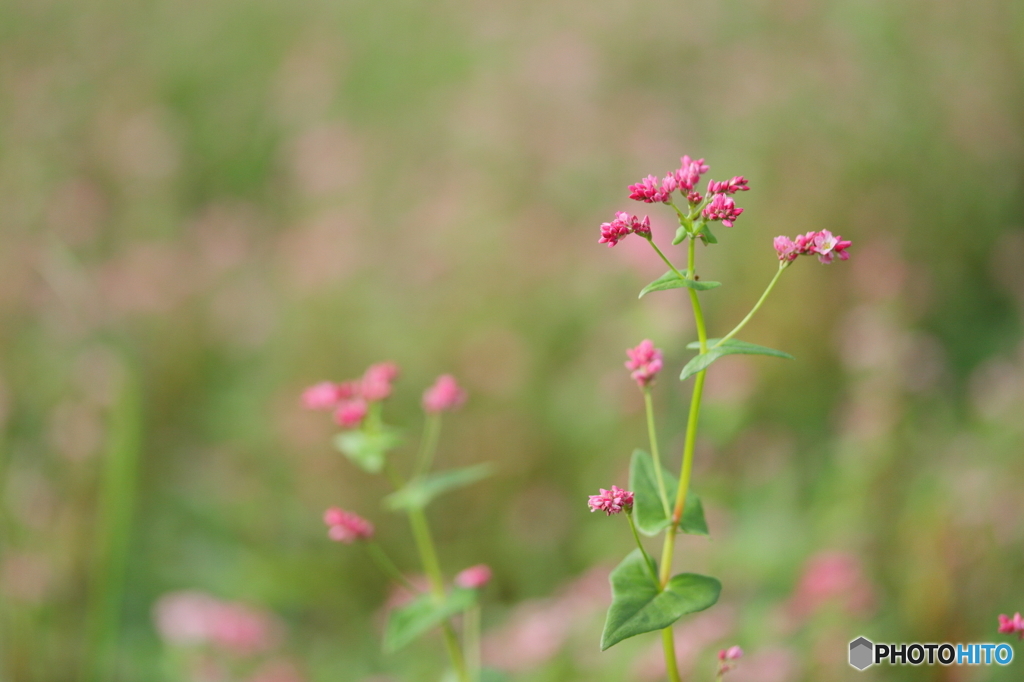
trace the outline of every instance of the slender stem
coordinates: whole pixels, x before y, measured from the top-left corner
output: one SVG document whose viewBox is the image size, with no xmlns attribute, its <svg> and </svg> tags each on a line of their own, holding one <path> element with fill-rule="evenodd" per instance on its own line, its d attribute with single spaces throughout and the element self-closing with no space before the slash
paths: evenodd
<svg viewBox="0 0 1024 682">
<path fill-rule="evenodd" d="M 649 387 L 643 386 L 643 391 L 647 421 L 647 425 L 650 444 L 655 470 L 655 474 L 658 486 L 660 496 L 666 518 L 670 515 L 670 509 L 665 486 L 660 458 L 654 419 L 653 405 Z"/>
<path fill-rule="evenodd" d="M 443 577 L 436 551 L 423 509 L 413 508 L 408 513 L 414 537 L 420 556 L 424 571 L 429 579 L 432 593 L 436 602 L 440 603 L 445 597 Z M 455 632 L 450 623 L 446 620 L 442 624 L 442 629 L 449 656 L 460 682 L 470 682 L 470 680 Z"/>
<path fill-rule="evenodd" d="M 703 388 L 705 372 L 701 371 L 697 374 L 690 406 L 680 479 L 671 523 L 666 530 L 659 577 L 662 590 L 668 584 L 672 573 L 672 562 L 676 532 L 681 519 L 690 480 L 695 439 Z M 673 634 L 671 626 L 662 630 L 663 644 L 666 667 L 670 682 L 681 682 L 676 659 Z M 707 353 L 707 337 L 705 323 L 698 296 L 695 290 L 688 289 L 694 314 L 702 354 Z M 688 246 L 688 266 L 687 275 L 695 280 L 695 238 L 691 236 Z"/>
<path fill-rule="evenodd" d="M 782 261 L 775 275 L 760 298 L 751 310 L 735 328 L 717 342 L 714 347 L 718 347 L 726 341 L 730 339 L 742 329 L 759 309 L 770 293 L 783 272 L 789 265 L 790 261 Z"/>
<path fill-rule="evenodd" d="M 472 682 L 480 682 L 481 666 L 481 610 L 479 605 L 475 604 L 464 611 L 463 626 L 463 646 L 468 670 Z"/>
<path fill-rule="evenodd" d="M 664 254 L 654 242 L 653 238 L 649 238 L 648 241 L 652 247 L 656 252 L 669 267 L 673 273 L 674 273 L 681 279 L 686 279 L 685 277 Z"/>
<path fill-rule="evenodd" d="M 421 440 L 421 446 L 418 454 L 414 477 L 422 475 L 427 472 L 431 468 L 437 448 L 439 438 L 441 422 L 441 417 L 440 413 L 427 413 L 424 430 L 424 434 Z"/>
<path fill-rule="evenodd" d="M 670 682 L 681 682 L 681 678 L 678 669 L 674 647 L 674 640 L 672 627 L 670 626 L 661 630 L 667 671 Z"/>
<path fill-rule="evenodd" d="M 632 512 L 628 511 L 626 514 L 629 525 L 636 543 L 642 554 L 649 573 L 656 586 L 660 589 L 661 585 L 658 578 L 655 564 L 643 546 L 632 517 Z"/>
<path fill-rule="evenodd" d="M 405 577 L 376 541 L 370 540 L 364 543 L 368 553 L 381 570 L 401 584 L 401 585 L 414 594 L 418 594 L 419 590 Z"/>
</svg>

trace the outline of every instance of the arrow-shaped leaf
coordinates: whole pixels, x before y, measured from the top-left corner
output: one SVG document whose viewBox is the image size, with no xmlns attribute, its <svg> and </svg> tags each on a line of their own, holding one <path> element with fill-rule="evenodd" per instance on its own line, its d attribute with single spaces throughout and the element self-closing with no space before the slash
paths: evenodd
<svg viewBox="0 0 1024 682">
<path fill-rule="evenodd" d="M 684 615 L 704 610 L 717 602 L 721 589 L 721 584 L 717 579 L 693 573 L 679 574 L 671 578 L 663 592 L 654 584 L 645 566 L 645 561 L 639 550 L 634 550 L 610 574 L 613 600 L 608 612 L 601 642 L 601 649 L 605 650 L 624 639 L 667 627 Z"/>
<path fill-rule="evenodd" d="M 649 292 L 685 287 L 697 290 L 706 290 L 721 286 L 720 282 L 694 280 L 680 277 L 673 271 L 669 271 L 646 286 L 639 294 L 640 299 Z"/>
<path fill-rule="evenodd" d="M 670 522 L 660 498 L 653 459 L 648 453 L 638 449 L 634 451 L 630 465 L 629 489 L 634 493 L 634 521 L 639 531 L 648 536 L 656 535 L 668 526 Z M 709 535 L 701 499 L 691 490 L 687 494 L 679 530 L 687 534 Z M 662 472 L 670 507 L 673 503 L 678 485 L 678 479 L 663 467 Z"/>
<path fill-rule="evenodd" d="M 389 509 L 397 511 L 417 508 L 422 509 L 433 499 L 444 492 L 467 486 L 492 474 L 492 468 L 490 464 L 485 463 L 469 467 L 434 473 L 419 477 L 410 481 L 402 488 L 384 498 L 384 503 Z"/>
<path fill-rule="evenodd" d="M 766 355 L 790 359 L 794 359 L 792 355 L 781 351 L 734 339 L 730 339 L 715 348 L 718 339 L 708 339 L 707 343 L 709 347 L 708 352 L 692 358 L 683 369 L 680 376 L 680 380 L 684 380 L 705 369 L 715 361 L 721 357 L 732 354 L 745 354 Z M 700 349 L 699 341 L 687 344 L 687 348 L 694 349 Z"/>
<path fill-rule="evenodd" d="M 432 594 L 422 594 L 409 604 L 394 610 L 389 615 L 384 637 L 384 651 L 389 654 L 405 646 L 419 636 L 448 618 L 472 606 L 477 597 L 477 591 L 469 589 L 455 588 L 440 601 Z"/>
</svg>

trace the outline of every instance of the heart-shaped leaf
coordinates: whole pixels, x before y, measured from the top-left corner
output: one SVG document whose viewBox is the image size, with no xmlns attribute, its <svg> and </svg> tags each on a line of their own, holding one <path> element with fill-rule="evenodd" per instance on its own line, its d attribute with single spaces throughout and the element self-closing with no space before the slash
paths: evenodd
<svg viewBox="0 0 1024 682">
<path fill-rule="evenodd" d="M 663 592 L 654 584 L 645 566 L 645 561 L 639 550 L 634 550 L 610 574 L 613 601 L 608 611 L 601 642 L 601 649 L 605 650 L 624 639 L 648 632 L 660 630 L 672 624 L 682 616 L 706 609 L 717 602 L 721 589 L 721 584 L 717 579 L 693 573 L 683 573 L 672 577 Z"/>
<path fill-rule="evenodd" d="M 468 589 L 455 588 L 441 600 L 430 594 L 421 594 L 413 602 L 392 611 L 389 615 L 384 637 L 384 649 L 386 653 L 391 653 L 403 647 L 436 625 L 473 605 L 477 597 L 477 591 Z"/>
<path fill-rule="evenodd" d="M 378 474 L 383 468 L 387 452 L 402 444 L 402 439 L 398 432 L 392 429 L 386 429 L 370 433 L 359 430 L 342 432 L 336 436 L 334 441 L 336 448 L 344 454 L 353 462 L 369 473 Z"/>
<path fill-rule="evenodd" d="M 717 346 L 718 339 L 708 339 L 707 344 L 709 348 L 708 352 L 692 358 L 683 369 L 680 376 L 680 380 L 684 380 L 705 369 L 715 361 L 721 357 L 732 354 L 745 354 L 766 355 L 790 359 L 794 359 L 792 355 L 781 351 L 734 339 L 730 339 Z M 694 349 L 700 349 L 699 341 L 687 344 L 687 348 Z"/>
<path fill-rule="evenodd" d="M 634 521 L 639 531 L 646 535 L 651 536 L 658 534 L 670 524 L 670 516 L 666 514 L 659 493 L 653 458 L 647 453 L 638 449 L 633 453 L 630 465 L 629 489 L 634 493 Z M 687 494 L 679 530 L 687 534 L 709 535 L 701 500 L 691 489 Z M 662 473 L 670 508 L 673 503 L 678 485 L 678 479 L 663 468 Z"/>
<path fill-rule="evenodd" d="M 697 290 L 707 290 L 720 286 L 720 282 L 694 280 L 680 277 L 673 271 L 669 271 L 645 287 L 639 294 L 640 299 L 649 292 L 685 287 Z"/>
<path fill-rule="evenodd" d="M 445 492 L 470 485 L 492 474 L 492 468 L 490 464 L 485 463 L 464 468 L 433 473 L 416 478 L 410 481 L 402 488 L 384 498 L 384 503 L 389 509 L 397 511 L 417 508 L 422 509 L 437 496 Z"/>
</svg>

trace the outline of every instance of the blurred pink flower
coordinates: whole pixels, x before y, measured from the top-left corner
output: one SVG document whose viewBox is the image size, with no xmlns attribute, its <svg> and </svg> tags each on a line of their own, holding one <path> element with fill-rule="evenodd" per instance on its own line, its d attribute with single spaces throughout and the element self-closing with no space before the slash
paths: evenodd
<svg viewBox="0 0 1024 682">
<path fill-rule="evenodd" d="M 1000 613 L 998 617 L 999 623 L 998 632 L 1005 634 L 1018 634 L 1019 638 L 1024 640 L 1024 619 L 1022 619 L 1021 613 L 1017 611 L 1012 618 Z"/>
<path fill-rule="evenodd" d="M 490 580 L 492 576 L 492 571 L 488 565 L 484 564 L 478 564 L 465 569 L 456 576 L 454 581 L 457 586 L 469 589 L 478 589 L 486 585 Z"/>
<path fill-rule="evenodd" d="M 619 513 L 623 511 L 631 511 L 634 501 L 634 493 L 624 490 L 614 485 L 610 490 L 600 489 L 600 494 L 590 496 L 588 502 L 591 512 L 598 511 L 605 511 L 608 516 Z"/>
<path fill-rule="evenodd" d="M 795 591 L 790 600 L 790 607 L 798 617 L 806 617 L 830 603 L 838 603 L 849 615 L 862 614 L 870 609 L 874 602 L 874 589 L 864 574 L 860 560 L 854 555 L 841 552 L 823 552 L 813 556 L 806 562 L 802 575 Z"/>
<path fill-rule="evenodd" d="M 773 245 L 778 254 L 779 261 L 794 261 L 799 255 L 796 244 L 786 236 L 780 235 L 774 239 Z"/>
<path fill-rule="evenodd" d="M 465 401 L 466 395 L 465 391 L 459 387 L 453 376 L 445 374 L 438 377 L 434 384 L 424 392 L 422 402 L 424 410 L 429 413 L 434 414 L 455 409 Z"/>
<path fill-rule="evenodd" d="M 629 359 L 624 366 L 631 371 L 631 376 L 638 384 L 642 388 L 651 384 L 663 367 L 663 355 L 660 349 L 655 348 L 652 341 L 645 338 L 637 347 L 625 350 Z"/>
<path fill-rule="evenodd" d="M 325 523 L 328 527 L 328 535 L 331 540 L 350 544 L 359 539 L 369 539 L 373 537 L 374 529 L 373 524 L 354 513 L 343 510 L 337 507 L 331 507 L 326 510 L 323 517 Z"/>
<path fill-rule="evenodd" d="M 397 377 L 399 373 L 399 367 L 394 362 L 384 362 L 372 365 L 366 370 L 359 384 L 361 397 L 370 402 L 383 400 L 390 396 L 392 388 L 391 384 Z"/>
<path fill-rule="evenodd" d="M 366 416 L 368 411 L 368 407 L 366 402 L 362 397 L 344 401 L 339 404 L 334 414 L 334 421 L 344 428 L 354 428 L 358 426 Z"/>
<path fill-rule="evenodd" d="M 745 210 L 735 206 L 735 202 L 729 197 L 723 194 L 715 194 L 714 197 L 702 211 L 703 216 L 709 220 L 714 221 L 721 221 L 724 226 L 729 227 L 733 226 L 734 221 Z"/>
<path fill-rule="evenodd" d="M 312 386 L 304 390 L 302 394 L 302 399 L 303 403 L 307 409 L 316 410 L 329 410 L 334 408 L 343 398 L 343 385 L 325 381 Z"/>
<path fill-rule="evenodd" d="M 743 651 L 739 646 L 735 645 L 729 648 L 718 652 L 718 656 L 719 664 L 717 674 L 720 678 L 735 667 L 735 661 L 739 660 L 743 655 Z"/>
<path fill-rule="evenodd" d="M 279 626 L 275 619 L 264 611 L 234 602 L 225 602 L 199 591 L 182 591 L 167 594 L 161 597 L 154 606 L 154 619 L 159 636 L 168 644 L 181 646 L 209 644 L 237 655 L 248 655 L 266 651 L 274 645 L 278 638 Z"/>
</svg>

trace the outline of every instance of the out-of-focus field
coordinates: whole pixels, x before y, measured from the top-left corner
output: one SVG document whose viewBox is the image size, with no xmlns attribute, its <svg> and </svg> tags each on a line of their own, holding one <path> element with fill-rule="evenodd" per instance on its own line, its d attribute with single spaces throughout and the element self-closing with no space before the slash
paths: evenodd
<svg viewBox="0 0 1024 682">
<path fill-rule="evenodd" d="M 421 424 L 419 394 L 439 373 L 453 372 L 471 393 L 468 404 L 445 421 L 439 465 L 494 461 L 499 474 L 430 507 L 448 573 L 484 561 L 496 571 L 484 595 L 487 659 L 523 682 L 658 680 L 657 637 L 640 637 L 598 654 L 607 572 L 632 546 L 624 522 L 588 514 L 585 496 L 624 480 L 630 451 L 647 443 L 641 398 L 623 366 L 625 348 L 649 337 L 667 353 L 655 395 L 664 447 L 677 467 L 690 386 L 674 380 L 696 335 L 683 290 L 635 297 L 664 267 L 637 237 L 611 250 L 598 245 L 599 225 L 619 210 L 651 213 L 656 239 L 666 245 L 675 229 L 669 208 L 628 202 L 627 184 L 677 167 L 681 154 L 707 158 L 713 178 L 749 177 L 743 216 L 698 256 L 702 276 L 725 284 L 702 295 L 713 335 L 733 327 L 774 273 L 773 236 L 827 228 L 854 241 L 849 263 L 796 262 L 742 337 L 793 353 L 797 359 L 727 357 L 710 370 L 693 486 L 706 504 L 712 537 L 681 540 L 675 565 L 721 578 L 722 602 L 678 628 L 686 680 L 711 680 L 716 650 L 738 642 L 748 654 L 731 682 L 1019 681 L 1024 661 L 1005 668 L 848 668 L 846 643 L 860 634 L 884 642 L 998 641 L 996 615 L 1024 609 L 1024 5 L 1014 2 L 835 0 L 652 2 L 416 2 L 14 0 L 0 4 L 0 679 L 11 682 L 224 680 L 182 675 L 181 651 L 160 642 L 151 613 L 161 594 L 192 589 L 273 613 L 280 639 L 234 679 L 382 682 L 438 681 L 445 665 L 439 639 L 428 638 L 391 657 L 380 653 L 381 607 L 390 589 L 358 548 L 328 542 L 320 514 L 334 503 L 373 519 L 384 547 L 414 573 L 416 556 L 405 520 L 379 507 L 387 483 L 362 473 L 331 448 L 331 418 L 302 410 L 298 396 L 309 383 L 356 376 L 372 361 L 395 360 L 403 369 L 387 418 L 410 429 L 399 463 L 410 462 Z"/>
</svg>

